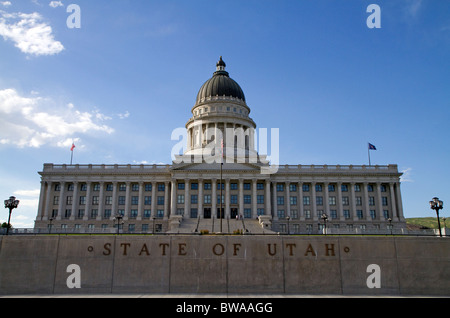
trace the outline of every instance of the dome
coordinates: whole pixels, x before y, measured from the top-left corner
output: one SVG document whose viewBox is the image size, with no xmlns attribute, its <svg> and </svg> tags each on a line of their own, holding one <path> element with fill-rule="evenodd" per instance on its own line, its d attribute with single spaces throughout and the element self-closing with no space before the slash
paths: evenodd
<svg viewBox="0 0 450 318">
<path fill-rule="evenodd" d="M 196 104 L 209 97 L 220 96 L 232 97 L 240 99 L 245 102 L 245 96 L 241 88 L 238 83 L 229 77 L 229 73 L 225 71 L 226 64 L 222 59 L 220 56 L 220 61 L 216 64 L 217 68 L 216 72 L 214 72 L 213 77 L 204 83 L 200 89 L 198 94 Z"/>
</svg>

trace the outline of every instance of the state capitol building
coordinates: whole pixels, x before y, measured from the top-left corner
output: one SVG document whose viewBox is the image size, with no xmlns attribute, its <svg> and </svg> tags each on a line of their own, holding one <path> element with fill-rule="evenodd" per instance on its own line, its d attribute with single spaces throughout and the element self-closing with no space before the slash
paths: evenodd
<svg viewBox="0 0 450 318">
<path fill-rule="evenodd" d="M 267 160 L 267 156 L 255 150 L 255 136 L 256 124 L 250 116 L 251 110 L 247 104 L 244 93 L 238 83 L 231 79 L 221 56 L 213 76 L 203 84 L 198 93 L 191 117 L 186 124 L 187 144 L 183 154 L 177 155 L 171 165 L 107 165 L 103 164 L 73 165 L 44 164 L 41 181 L 40 199 L 35 229 L 42 232 L 47 231 L 73 233 L 190 233 L 202 231 L 228 233 L 240 231 L 244 233 L 275 233 L 306 234 L 329 233 L 372 233 L 385 234 L 404 229 L 406 225 L 403 213 L 400 185 L 400 175 L 397 165 L 392 164 L 384 166 L 374 165 L 275 165 Z"/>
</svg>

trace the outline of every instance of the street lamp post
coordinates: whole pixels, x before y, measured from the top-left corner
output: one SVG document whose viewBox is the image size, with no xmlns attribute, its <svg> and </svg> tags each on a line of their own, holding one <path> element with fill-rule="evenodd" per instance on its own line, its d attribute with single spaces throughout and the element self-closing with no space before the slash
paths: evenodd
<svg viewBox="0 0 450 318">
<path fill-rule="evenodd" d="M 321 217 L 322 220 L 323 218 L 324 222 L 324 234 L 327 235 L 327 226 L 326 224 L 328 217 L 324 212 Z"/>
<path fill-rule="evenodd" d="M 392 230 L 393 228 L 392 223 L 392 219 L 390 218 L 388 218 L 389 224 L 390 234 L 392 235 L 393 234 Z"/>
<path fill-rule="evenodd" d="M 6 235 L 8 235 L 10 226 L 10 220 L 12 212 L 12 210 L 18 207 L 20 201 L 18 200 L 13 196 L 12 195 L 9 199 L 4 201 L 5 207 L 9 209 L 9 215 L 7 229 Z"/>
<path fill-rule="evenodd" d="M 287 230 L 288 235 L 290 235 L 290 229 L 289 225 L 290 217 L 288 216 L 286 217 L 287 223 L 287 228 L 288 232 Z"/>
<path fill-rule="evenodd" d="M 123 224 L 123 222 L 121 222 L 123 218 L 124 217 L 120 214 L 117 214 L 115 218 L 116 221 L 117 219 L 118 224 L 117 229 L 117 233 L 119 236 L 120 232 L 120 224 Z"/>
<path fill-rule="evenodd" d="M 440 237 L 442 237 L 441 227 L 440 225 L 439 210 L 443 209 L 443 201 L 439 200 L 439 198 L 435 197 L 431 200 L 433 201 L 429 201 L 431 209 L 436 211 L 438 223 L 439 233 Z"/>
</svg>

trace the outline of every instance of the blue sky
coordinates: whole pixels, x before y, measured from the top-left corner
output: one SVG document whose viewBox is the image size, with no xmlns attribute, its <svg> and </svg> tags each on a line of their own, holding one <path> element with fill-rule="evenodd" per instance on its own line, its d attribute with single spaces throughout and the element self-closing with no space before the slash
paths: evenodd
<svg viewBox="0 0 450 318">
<path fill-rule="evenodd" d="M 15 227 L 32 227 L 37 211 L 41 172 L 44 163 L 70 163 L 70 144 L 75 141 L 74 164 L 171 163 L 171 149 L 177 142 L 171 140 L 172 131 L 186 124 L 199 89 L 212 75 L 219 56 L 223 56 L 230 75 L 243 88 L 253 118 L 260 128 L 280 128 L 280 164 L 368 164 L 367 143 L 371 141 L 378 149 L 371 152 L 372 164 L 397 164 L 405 173 L 402 179 L 402 198 L 406 217 L 434 216 L 427 203 L 435 195 L 445 202 L 442 215 L 448 216 L 445 206 L 450 199 L 450 128 L 450 2 L 429 0 L 368 1 L 358 0 L 277 1 L 271 0 L 208 1 L 90 0 L 0 0 L 0 200 L 15 195 L 22 202 L 11 219 Z M 373 3 L 381 7 L 381 29 L 367 28 L 367 6 Z M 67 6 L 77 4 L 81 10 L 81 28 L 69 28 Z M 0 213 L 0 222 L 7 221 L 7 209 Z"/>
</svg>

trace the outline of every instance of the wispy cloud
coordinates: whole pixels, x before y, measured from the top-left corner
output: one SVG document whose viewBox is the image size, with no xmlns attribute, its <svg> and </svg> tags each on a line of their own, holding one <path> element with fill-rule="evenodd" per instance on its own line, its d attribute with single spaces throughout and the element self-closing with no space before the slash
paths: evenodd
<svg viewBox="0 0 450 318">
<path fill-rule="evenodd" d="M 15 43 L 15 46 L 20 49 L 23 53 L 36 56 L 45 55 L 52 55 L 57 54 L 64 50 L 64 47 L 61 42 L 55 40 L 51 26 L 45 22 L 42 16 L 36 12 L 28 14 L 26 13 L 10 13 L 0 10 L 0 35 L 6 40 L 10 40 Z"/>
<path fill-rule="evenodd" d="M 406 168 L 401 171 L 403 174 L 400 179 L 401 182 L 414 182 L 414 181 L 411 176 L 411 174 L 412 168 Z"/>
<path fill-rule="evenodd" d="M 0 91 L 0 145 L 10 145 L 22 148 L 29 147 L 38 148 L 44 145 L 49 145 L 59 147 L 66 147 L 75 135 L 82 134 L 89 134 L 101 132 L 108 134 L 112 134 L 115 130 L 103 122 L 110 118 L 102 114 L 97 110 L 90 112 L 84 112 L 77 110 L 75 106 L 71 103 L 64 106 L 59 105 L 50 98 L 36 97 L 26 97 L 22 96 L 14 89 L 5 89 Z"/>
<path fill-rule="evenodd" d="M 405 7 L 406 12 L 409 17 L 413 18 L 417 17 L 422 6 L 422 4 L 423 0 L 408 0 Z"/>
<path fill-rule="evenodd" d="M 55 8 L 64 6 L 64 4 L 60 1 L 51 1 L 49 4 L 50 7 Z"/>
</svg>

